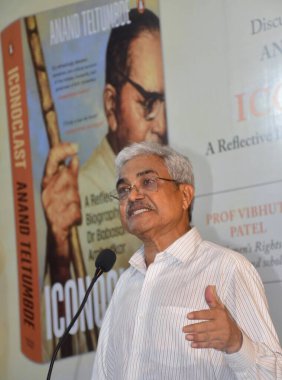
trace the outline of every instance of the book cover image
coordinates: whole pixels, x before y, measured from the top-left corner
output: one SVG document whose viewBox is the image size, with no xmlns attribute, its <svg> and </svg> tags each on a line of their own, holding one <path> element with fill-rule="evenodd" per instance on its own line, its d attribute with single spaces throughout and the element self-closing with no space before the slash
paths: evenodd
<svg viewBox="0 0 282 380">
<path fill-rule="evenodd" d="M 110 248 L 117 253 L 117 261 L 114 268 L 96 283 L 80 316 L 71 330 L 68 340 L 61 349 L 60 356 L 67 357 L 95 350 L 102 320 L 119 276 L 127 268 L 129 258 L 140 245 L 138 240 L 124 231 L 120 223 L 118 204 L 110 195 L 115 185 L 114 159 L 119 150 L 130 142 L 148 140 L 167 143 L 167 133 L 161 38 L 158 1 L 135 1 L 91 0 L 73 4 L 28 16 L 13 23 L 1 33 L 13 183 L 19 284 L 21 343 L 22 352 L 31 360 L 41 363 L 50 360 L 55 347 L 78 308 L 95 271 L 95 260 L 101 249 Z"/>
</svg>

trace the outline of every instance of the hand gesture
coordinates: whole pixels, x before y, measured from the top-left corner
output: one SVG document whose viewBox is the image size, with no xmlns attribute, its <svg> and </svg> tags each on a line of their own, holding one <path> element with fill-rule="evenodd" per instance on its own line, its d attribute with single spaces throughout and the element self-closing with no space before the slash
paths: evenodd
<svg viewBox="0 0 282 380">
<path fill-rule="evenodd" d="M 187 340 L 191 342 L 191 348 L 213 348 L 228 353 L 234 353 L 240 350 L 242 343 L 242 333 L 237 324 L 219 298 L 216 292 L 215 286 L 208 285 L 205 291 L 205 299 L 210 309 L 190 312 L 187 316 L 189 320 L 202 320 L 204 321 L 184 326 L 183 331 Z"/>
<path fill-rule="evenodd" d="M 71 227 L 81 221 L 81 211 L 78 187 L 78 176 L 79 164 L 77 154 L 78 149 L 77 145 L 68 143 L 61 143 L 51 149 L 46 163 L 45 172 L 42 184 L 42 201 L 46 217 L 56 243 L 58 247 L 63 246 L 68 238 Z M 71 159 L 68 164 L 64 163 L 67 158 Z M 61 249 L 66 253 L 67 254 L 66 250 Z"/>
</svg>

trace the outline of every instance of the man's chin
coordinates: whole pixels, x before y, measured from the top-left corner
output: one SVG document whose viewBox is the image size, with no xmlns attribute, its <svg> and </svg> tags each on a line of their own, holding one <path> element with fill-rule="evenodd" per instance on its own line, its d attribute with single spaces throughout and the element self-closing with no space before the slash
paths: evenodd
<svg viewBox="0 0 282 380">
<path fill-rule="evenodd" d="M 149 225 L 150 212 L 144 212 L 139 214 L 135 214 L 127 218 L 126 229 L 128 232 L 139 237 L 141 233 L 141 235 L 148 229 Z"/>
</svg>

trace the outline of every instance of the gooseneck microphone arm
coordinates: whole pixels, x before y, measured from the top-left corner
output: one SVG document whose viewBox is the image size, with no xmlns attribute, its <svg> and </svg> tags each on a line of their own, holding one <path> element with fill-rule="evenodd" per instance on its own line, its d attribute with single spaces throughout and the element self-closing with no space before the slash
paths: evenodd
<svg viewBox="0 0 282 380">
<path fill-rule="evenodd" d="M 62 345 L 66 339 L 71 329 L 76 321 L 82 310 L 95 283 L 102 273 L 107 272 L 112 268 L 116 260 L 116 254 L 112 250 L 108 249 L 103 249 L 99 254 L 95 262 L 96 270 L 94 276 L 92 280 L 78 309 L 76 313 L 72 319 L 58 343 L 54 351 L 51 359 L 47 376 L 46 380 L 50 380 L 52 371 L 57 354 Z"/>
</svg>

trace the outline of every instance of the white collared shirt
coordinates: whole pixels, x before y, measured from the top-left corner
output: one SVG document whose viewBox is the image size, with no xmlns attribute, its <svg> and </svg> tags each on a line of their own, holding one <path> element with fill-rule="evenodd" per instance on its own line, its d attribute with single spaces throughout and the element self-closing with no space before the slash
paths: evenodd
<svg viewBox="0 0 282 380">
<path fill-rule="evenodd" d="M 100 334 L 94 365 L 92 380 L 110 379 L 115 380 L 179 380 L 185 379 L 194 380 L 225 379 L 282 379 L 282 353 L 277 336 L 268 312 L 267 303 L 262 283 L 255 269 L 243 256 L 238 253 L 202 240 L 197 230 L 193 228 L 165 250 L 156 255 L 154 262 L 146 269 L 143 247 L 131 257 L 130 267 L 121 277 L 117 285 L 105 317 Z M 207 285 L 216 285 L 217 293 L 243 332 L 243 344 L 241 350 L 237 353 L 229 355 L 214 349 L 193 349 L 182 331 L 182 326 L 196 322 L 187 320 L 187 313 L 208 308 L 204 295 Z"/>
</svg>

